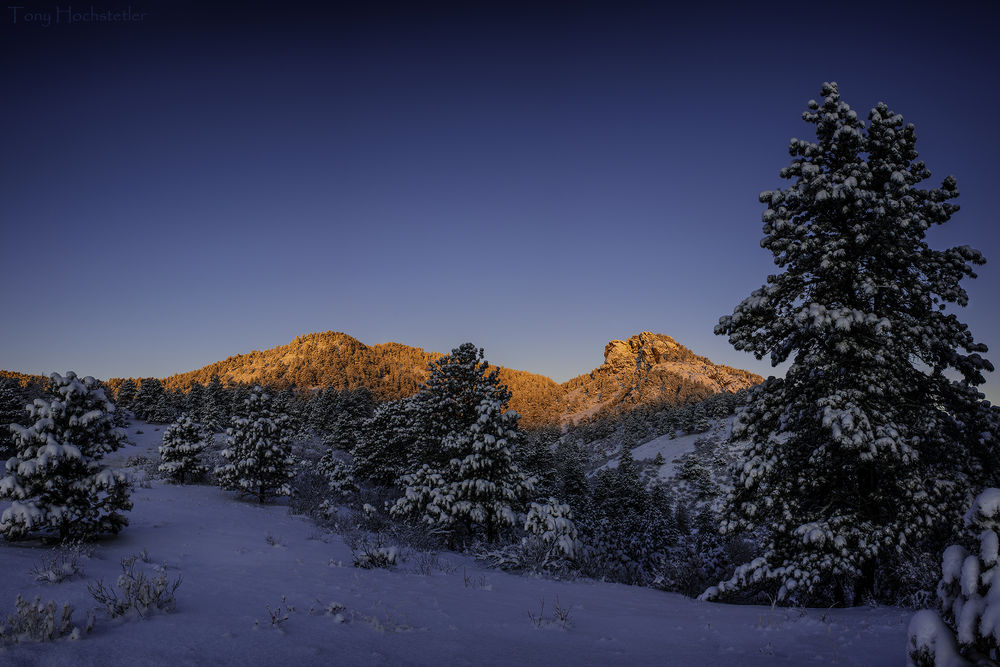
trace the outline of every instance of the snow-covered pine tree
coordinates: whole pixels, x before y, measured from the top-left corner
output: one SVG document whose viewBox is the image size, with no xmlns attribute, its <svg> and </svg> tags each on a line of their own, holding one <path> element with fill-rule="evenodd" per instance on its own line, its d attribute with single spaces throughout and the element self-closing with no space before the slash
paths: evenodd
<svg viewBox="0 0 1000 667">
<path fill-rule="evenodd" d="M 184 399 L 182 395 L 164 390 L 159 397 L 151 410 L 147 412 L 147 419 L 152 422 L 166 424 L 172 422 L 184 408 Z"/>
<path fill-rule="evenodd" d="M 320 459 L 317 464 L 317 469 L 326 479 L 330 498 L 324 503 L 326 507 L 330 507 L 330 501 L 337 503 L 343 502 L 351 498 L 358 493 L 359 489 L 352 476 L 352 471 L 350 465 L 344 462 L 331 447 Z"/>
<path fill-rule="evenodd" d="M 154 413 L 157 411 L 158 404 L 164 392 L 162 384 L 157 378 L 141 378 L 136 397 L 132 404 L 132 410 L 137 418 L 144 421 L 153 422 Z"/>
<path fill-rule="evenodd" d="M 188 415 L 184 414 L 165 430 L 162 437 L 162 443 L 158 450 L 162 461 L 158 469 L 177 483 L 184 484 L 186 479 L 199 476 L 207 472 L 208 468 L 201 463 L 199 458 L 206 446 L 206 438 L 201 426 Z"/>
<path fill-rule="evenodd" d="M 587 499 L 590 489 L 586 474 L 589 462 L 589 454 L 582 440 L 567 437 L 562 439 L 557 443 L 555 452 L 557 497 L 567 503 L 573 508 L 578 511 L 583 507 Z"/>
<path fill-rule="evenodd" d="M 16 380 L 0 377 L 0 461 L 5 461 L 13 452 L 14 439 L 13 432 L 10 426 L 16 424 L 23 425 L 25 413 L 25 406 L 27 402 L 20 391 Z"/>
<path fill-rule="evenodd" d="M 514 411 L 502 412 L 503 406 L 499 401 L 483 400 L 477 408 L 478 419 L 464 432 L 449 434 L 441 449 L 451 457 L 446 465 L 436 467 L 427 462 L 414 473 L 403 476 L 404 496 L 391 508 L 394 515 L 419 517 L 423 522 L 445 530 L 460 530 L 463 535 L 484 535 L 488 541 L 494 541 L 502 530 L 517 525 L 526 497 L 534 489 L 535 479 L 521 471 L 515 460 L 515 446 L 520 435 L 517 426 L 519 416 Z"/>
<path fill-rule="evenodd" d="M 214 470 L 221 487 L 254 496 L 262 503 L 275 496 L 291 495 L 290 481 L 294 476 L 294 459 L 291 454 L 288 416 L 272 412 L 270 397 L 261 386 L 256 386 L 247 392 L 248 396 L 241 411 L 248 416 L 235 418 L 232 425 L 227 431 L 227 448 L 220 453 L 229 463 Z"/>
<path fill-rule="evenodd" d="M 395 485 L 398 479 L 409 471 L 412 450 L 416 448 L 420 418 L 417 396 L 381 403 L 374 411 L 373 415 L 362 423 L 357 441 L 352 450 L 351 470 L 354 478 L 386 486 Z"/>
<path fill-rule="evenodd" d="M 188 393 L 185 397 L 183 411 L 193 420 L 200 423 L 204 420 L 205 392 L 205 387 L 199 382 L 195 381 L 191 383 Z"/>
<path fill-rule="evenodd" d="M 708 430 L 711 426 L 707 410 L 703 404 L 698 404 L 693 408 L 692 417 L 692 431 L 696 433 L 702 433 Z"/>
<path fill-rule="evenodd" d="M 373 414 L 374 402 L 370 393 L 366 388 L 362 387 L 354 391 L 344 390 L 340 394 L 339 406 L 330 431 L 324 439 L 324 443 L 345 451 L 350 451 L 357 445 L 360 432 L 363 422 Z"/>
<path fill-rule="evenodd" d="M 137 387 L 133 378 L 126 378 L 119 386 L 116 394 L 115 403 L 117 411 L 125 410 L 133 412 L 133 405 L 137 396 Z"/>
<path fill-rule="evenodd" d="M 213 375 L 205 388 L 205 396 L 203 412 L 203 425 L 213 434 L 221 431 L 229 420 L 231 410 L 229 397 L 218 375 Z"/>
<path fill-rule="evenodd" d="M 942 576 L 937 588 L 941 616 L 931 610 L 924 610 L 914 615 L 909 626 L 908 664 L 917 667 L 934 667 L 938 665 L 996 665 L 1000 657 L 1000 580 L 996 579 L 1000 571 L 1000 489 L 989 488 L 977 496 L 965 518 L 964 544 L 972 547 L 971 552 L 962 544 L 951 545 L 944 552 L 941 563 Z"/>
<path fill-rule="evenodd" d="M 510 390 L 499 381 L 499 369 L 490 370 L 482 348 L 478 348 L 472 343 L 464 343 L 450 353 L 430 363 L 428 380 L 422 386 L 416 397 L 419 409 L 419 431 L 420 437 L 414 452 L 413 469 L 424 463 L 431 463 L 439 467 L 451 460 L 451 454 L 445 451 L 444 444 L 446 438 L 467 432 L 474 424 L 478 423 L 481 415 L 480 407 L 483 401 L 495 402 L 505 409 L 511 397 Z"/>
<path fill-rule="evenodd" d="M 509 389 L 499 382 L 498 369 L 490 372 L 483 351 L 471 343 L 465 343 L 448 354 L 429 364 L 429 378 L 416 395 L 405 399 L 381 404 L 362 425 L 357 442 L 352 451 L 354 476 L 359 480 L 368 480 L 384 484 L 395 484 L 403 474 L 418 472 L 426 463 L 430 470 L 439 470 L 449 463 L 451 456 L 444 448 L 447 439 L 467 432 L 480 419 L 479 406 L 484 400 L 495 401 L 505 408 L 510 397 Z"/>
<path fill-rule="evenodd" d="M 0 497 L 12 500 L 11 507 L 4 511 L 0 520 L 0 532 L 8 539 L 17 539 L 36 531 L 55 531 L 62 540 L 79 537 L 88 538 L 100 533 L 120 531 L 128 522 L 121 512 L 131 509 L 129 481 L 125 475 L 101 465 L 101 458 L 127 443 L 125 432 L 113 425 L 112 414 L 115 409 L 96 380 L 88 376 L 79 380 L 73 371 L 64 376 L 54 373 L 50 376 L 50 400 L 36 399 L 28 408 L 28 415 L 35 423 L 28 427 L 14 426 L 16 455 L 7 464 L 8 475 L 0 482 Z"/>
<path fill-rule="evenodd" d="M 790 140 L 791 163 L 780 175 L 794 182 L 788 189 L 762 192 L 764 246 L 783 272 L 771 276 L 715 328 L 738 349 L 770 357 L 775 365 L 792 358 L 784 379 L 771 379 L 755 389 L 732 434 L 748 444 L 736 466 L 722 526 L 729 534 L 765 527 L 771 531 L 759 557 L 737 569 L 732 579 L 705 592 L 706 597 L 765 581 L 776 588 L 779 599 L 857 601 L 873 591 L 877 572 L 888 581 L 886 565 L 907 545 L 931 554 L 940 547 L 938 534 L 948 535 L 975 488 L 994 485 L 999 471 L 994 414 L 976 388 L 993 367 L 978 354 L 986 350 L 947 307 L 967 305 L 967 293 L 958 283 L 985 259 L 969 246 L 934 251 L 924 238 L 929 227 L 947 222 L 958 207 L 949 202 L 958 195 L 953 176 L 930 191 L 917 186 L 931 174 L 917 157 L 914 128 L 881 102 L 870 112 L 868 125 L 841 99 L 836 83 L 822 85 L 823 102 L 810 101 L 802 119 L 815 127 L 816 141 Z"/>
</svg>

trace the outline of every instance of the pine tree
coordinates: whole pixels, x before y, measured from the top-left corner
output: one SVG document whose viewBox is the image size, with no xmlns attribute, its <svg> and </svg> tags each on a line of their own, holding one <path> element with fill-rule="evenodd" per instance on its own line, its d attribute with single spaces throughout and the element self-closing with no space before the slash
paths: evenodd
<svg viewBox="0 0 1000 667">
<path fill-rule="evenodd" d="M 356 444 L 352 450 L 352 473 L 355 479 L 362 480 L 385 486 L 395 485 L 398 479 L 409 471 L 412 451 L 416 448 L 419 435 L 420 412 L 416 396 L 384 403 L 378 406 L 371 417 L 363 422 Z"/>
<path fill-rule="evenodd" d="M 788 189 L 762 192 L 764 246 L 783 271 L 770 277 L 715 328 L 738 349 L 769 357 L 776 364 L 792 359 L 784 379 L 771 379 L 754 390 L 732 433 L 749 444 L 735 466 L 723 529 L 730 533 L 766 528 L 771 533 L 759 558 L 738 568 L 732 579 L 706 592 L 707 597 L 762 581 L 776 587 L 779 599 L 851 601 L 873 592 L 876 576 L 908 546 L 930 552 L 938 549 L 976 488 L 992 485 L 999 471 L 994 414 L 976 388 L 993 367 L 978 354 L 986 350 L 948 308 L 967 305 L 968 297 L 959 282 L 985 261 L 979 251 L 963 246 L 942 251 L 931 249 L 924 237 L 931 226 L 945 223 L 959 207 L 949 202 L 959 195 L 952 176 L 930 191 L 917 186 L 931 174 L 917 157 L 914 128 L 881 102 L 869 113 L 867 126 L 841 98 L 836 84 L 823 84 L 823 102 L 811 101 L 802 119 L 815 127 L 816 141 L 790 140 L 791 163 L 780 175 L 794 182 Z"/>
<path fill-rule="evenodd" d="M 328 491 L 331 497 L 324 503 L 325 508 L 332 508 L 331 501 L 335 504 L 349 500 L 357 494 L 359 489 L 352 476 L 350 466 L 338 457 L 332 448 L 326 451 L 317 464 L 317 468 L 327 481 Z"/>
<path fill-rule="evenodd" d="M 499 368 L 489 372 L 489 365 L 484 358 L 484 351 L 471 343 L 464 343 L 449 354 L 429 364 L 429 377 L 416 397 L 419 411 L 419 440 L 414 452 L 414 469 L 425 462 L 440 466 L 450 461 L 450 454 L 444 450 L 444 443 L 447 437 L 464 433 L 479 421 L 482 401 L 496 402 L 505 410 L 511 396 L 510 390 L 499 381 Z"/>
<path fill-rule="evenodd" d="M 702 433 L 708 430 L 711 426 L 706 409 L 703 404 L 699 404 L 694 407 L 692 414 L 692 431 L 696 433 Z"/>
<path fill-rule="evenodd" d="M 133 411 L 133 405 L 137 396 L 137 388 L 135 382 L 132 378 L 126 378 L 119 387 L 116 396 L 116 407 L 118 411 L 124 410 Z"/>
<path fill-rule="evenodd" d="M 137 418 L 152 423 L 164 423 L 169 422 L 165 391 L 159 379 L 155 378 L 143 378 L 132 407 Z"/>
<path fill-rule="evenodd" d="M 590 490 L 586 474 L 589 462 L 589 455 L 582 441 L 574 438 L 567 438 L 560 439 L 557 445 L 555 454 L 558 495 L 562 500 L 578 511 L 583 508 Z"/>
<path fill-rule="evenodd" d="M 248 416 L 235 418 L 232 426 L 227 431 L 227 448 L 220 453 L 229 463 L 214 470 L 221 487 L 256 496 L 261 503 L 275 496 L 291 494 L 290 480 L 294 477 L 294 460 L 291 453 L 289 425 L 287 416 L 272 411 L 270 396 L 258 385 L 248 392 L 248 396 L 240 411 Z"/>
<path fill-rule="evenodd" d="M 204 421 L 205 417 L 205 386 L 195 380 L 191 385 L 188 393 L 185 398 L 183 412 L 185 412 L 195 421 L 200 423 Z"/>
<path fill-rule="evenodd" d="M 460 529 L 464 535 L 484 534 L 488 541 L 494 541 L 502 530 L 516 525 L 526 497 L 534 488 L 535 480 L 521 471 L 515 460 L 516 442 L 520 435 L 517 428 L 518 415 L 514 412 L 503 413 L 499 401 L 483 400 L 477 410 L 479 418 L 467 431 L 449 435 L 442 449 L 452 456 L 447 464 L 436 468 L 426 462 L 420 469 L 401 478 L 406 492 L 392 508 L 393 515 L 402 516 L 417 516 L 424 522 L 438 528 L 449 530 Z"/>
<path fill-rule="evenodd" d="M 206 446 L 206 438 L 200 425 L 185 414 L 163 431 L 162 443 L 158 450 L 162 461 L 159 471 L 167 474 L 172 480 L 181 484 L 185 483 L 186 478 L 199 476 L 207 472 L 208 468 L 200 463 L 199 457 Z"/>
<path fill-rule="evenodd" d="M 68 372 L 64 377 L 54 372 L 50 377 L 51 400 L 36 399 L 28 410 L 29 417 L 35 421 L 31 427 L 14 427 L 16 455 L 8 463 L 8 474 L 0 483 L 0 496 L 14 501 L 0 519 L 0 531 L 7 539 L 17 539 L 35 531 L 56 531 L 62 540 L 72 537 L 90 537 L 103 532 L 117 533 L 129 522 L 120 512 L 131 509 L 130 485 L 126 476 L 101 465 L 101 458 L 127 443 L 124 432 L 113 425 L 112 416 L 115 408 L 93 377 L 78 379 L 74 372 Z"/>
<path fill-rule="evenodd" d="M 352 450 L 354 475 L 358 479 L 394 485 L 402 475 L 419 471 L 426 465 L 433 471 L 439 470 L 449 463 L 451 456 L 444 445 L 447 440 L 467 432 L 480 419 L 479 406 L 484 400 L 498 402 L 505 409 L 511 393 L 499 380 L 498 370 L 490 371 L 482 350 L 468 342 L 429 364 L 429 378 L 416 395 L 397 401 L 381 404 L 362 425 L 356 444 Z"/>
<path fill-rule="evenodd" d="M 230 412 L 229 399 L 218 375 L 213 375 L 205 389 L 205 396 L 203 422 L 206 428 L 213 434 L 222 430 L 224 425 L 229 419 Z"/>
<path fill-rule="evenodd" d="M 27 402 L 19 389 L 17 381 L 5 378 L 0 378 L 0 463 L 5 462 L 9 456 L 13 454 L 14 441 L 14 433 L 10 426 L 15 424 L 24 425 L 25 419 L 25 406 Z"/>
</svg>

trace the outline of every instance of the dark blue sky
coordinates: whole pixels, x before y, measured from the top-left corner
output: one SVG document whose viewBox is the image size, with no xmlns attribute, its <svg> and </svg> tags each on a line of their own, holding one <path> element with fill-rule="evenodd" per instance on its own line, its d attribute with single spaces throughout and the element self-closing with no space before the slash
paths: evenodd
<svg viewBox="0 0 1000 667">
<path fill-rule="evenodd" d="M 759 191 L 781 187 L 789 137 L 810 135 L 799 115 L 824 81 L 838 80 L 844 99 L 863 114 L 881 99 L 918 127 L 918 147 L 937 181 L 952 172 L 959 179 L 961 213 L 931 236 L 933 245 L 973 244 L 992 260 L 969 285 L 971 304 L 961 315 L 1000 363 L 1000 234 L 995 223 L 995 194 L 1000 175 L 998 15 L 984 3 L 835 5 L 830 3 L 647 5 L 572 3 L 366 4 L 363 11 L 278 3 L 205 10 L 196 3 L 132 3 L 143 21 L 101 25 L 65 22 L 66 5 L 25 1 L 16 22 L 9 8 L 2 24 L 3 127 L 0 367 L 30 372 L 75 370 L 97 376 L 168 375 L 239 353 L 285 343 L 304 332 L 340 329 L 369 344 L 393 340 L 442 352 L 472 339 L 493 362 L 565 379 L 599 365 L 604 343 L 645 330 L 664 332 L 717 361 L 769 374 L 769 364 L 735 351 L 711 329 L 775 267 L 761 248 Z M 1000 400 L 1000 383 L 991 378 L 988 393 Z M 49 12 L 52 25 L 25 21 Z"/>
</svg>

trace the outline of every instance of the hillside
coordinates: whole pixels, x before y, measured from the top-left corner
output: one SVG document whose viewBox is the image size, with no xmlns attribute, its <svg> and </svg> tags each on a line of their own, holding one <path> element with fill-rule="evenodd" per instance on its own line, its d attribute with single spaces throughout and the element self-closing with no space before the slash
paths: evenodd
<svg viewBox="0 0 1000 667">
<path fill-rule="evenodd" d="M 763 379 L 747 371 L 714 364 L 665 335 L 643 332 L 624 341 L 610 341 L 606 347 L 604 364 L 561 385 L 542 375 L 500 367 L 500 377 L 513 393 L 511 408 L 520 412 L 527 427 L 607 413 L 627 411 L 637 406 L 664 403 L 682 403 L 701 399 L 721 391 L 735 391 L 757 384 Z M 290 343 L 267 350 L 236 355 L 193 371 L 174 375 L 162 380 L 166 389 L 185 390 L 194 382 L 207 384 L 215 374 L 225 383 L 261 383 L 276 387 L 316 388 L 329 385 L 349 389 L 367 387 L 378 400 L 391 400 L 414 394 L 426 376 L 428 363 L 442 355 L 398 343 L 388 343 L 369 346 L 342 332 L 324 332 L 300 336 Z"/>
</svg>

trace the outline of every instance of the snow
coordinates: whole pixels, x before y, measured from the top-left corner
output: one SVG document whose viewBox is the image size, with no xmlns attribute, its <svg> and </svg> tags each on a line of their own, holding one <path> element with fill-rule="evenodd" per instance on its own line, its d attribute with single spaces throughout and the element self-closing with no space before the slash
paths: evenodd
<svg viewBox="0 0 1000 667">
<path fill-rule="evenodd" d="M 121 534 L 98 542 L 92 557 L 81 559 L 84 574 L 56 584 L 35 581 L 29 570 L 50 552 L 34 543 L 0 543 L 0 612 L 11 613 L 17 594 L 76 606 L 75 623 L 83 629 L 86 611 L 97 606 L 86 590 L 88 582 L 117 580 L 122 557 L 147 551 L 150 571 L 162 562 L 170 579 L 183 575 L 175 612 L 154 614 L 146 619 L 110 620 L 100 611 L 94 631 L 76 640 L 0 648 L 0 664 L 61 666 L 170 665 L 326 665 L 552 665 L 575 664 L 626 665 L 900 665 L 904 658 L 910 612 L 893 608 L 789 609 L 708 603 L 650 589 L 589 581 L 559 581 L 490 570 L 461 554 L 420 555 L 406 548 L 393 552 L 399 563 L 393 570 L 354 568 L 352 552 L 339 535 L 325 532 L 306 518 L 290 515 L 285 504 L 262 505 L 238 500 L 238 494 L 207 486 L 178 486 L 153 480 L 151 488 L 135 488 L 130 523 Z M 105 459 L 112 467 L 139 453 L 154 460 L 161 435 L 142 423 L 128 433 L 140 445 L 121 450 Z M 685 442 L 679 438 L 661 450 L 669 460 Z M 289 618 L 273 628 L 269 609 Z M 556 617 L 555 606 L 569 611 L 565 626 Z"/>
<path fill-rule="evenodd" d="M 960 667 L 967 664 L 959 655 L 954 637 L 935 612 L 928 610 L 922 610 L 913 615 L 908 628 L 908 632 L 911 649 L 923 649 L 933 656 L 935 667 Z M 908 665 L 914 665 L 912 661 L 908 660 Z"/>
<path fill-rule="evenodd" d="M 1000 489 L 991 488 L 983 491 L 976 497 L 970 509 L 965 517 L 966 525 L 969 525 L 974 521 L 982 519 L 991 519 L 1000 515 Z"/>
</svg>

